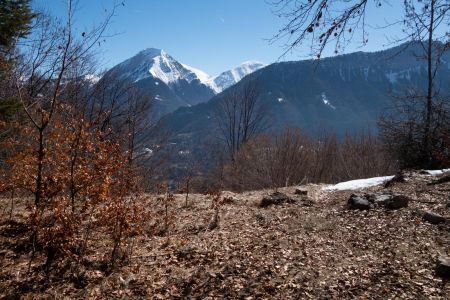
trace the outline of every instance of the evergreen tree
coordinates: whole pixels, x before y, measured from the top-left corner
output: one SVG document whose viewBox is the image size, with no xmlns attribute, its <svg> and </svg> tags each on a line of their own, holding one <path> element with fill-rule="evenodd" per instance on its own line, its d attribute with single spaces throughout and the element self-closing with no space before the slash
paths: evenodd
<svg viewBox="0 0 450 300">
<path fill-rule="evenodd" d="M 14 52 L 17 45 L 17 40 L 26 37 L 31 29 L 33 19 L 36 15 L 31 8 L 30 0 L 0 0 L 0 91 L 0 122 L 10 122 L 16 117 L 19 109 L 19 104 L 11 88 L 11 72 L 14 62 L 11 57 Z M 2 130 L 0 133 L 0 140 L 6 135 Z"/>
<path fill-rule="evenodd" d="M 0 0 L 0 47 L 2 48 L 2 52 L 15 46 L 16 39 L 26 36 L 31 28 L 31 22 L 35 15 L 31 9 L 30 0 Z"/>
</svg>

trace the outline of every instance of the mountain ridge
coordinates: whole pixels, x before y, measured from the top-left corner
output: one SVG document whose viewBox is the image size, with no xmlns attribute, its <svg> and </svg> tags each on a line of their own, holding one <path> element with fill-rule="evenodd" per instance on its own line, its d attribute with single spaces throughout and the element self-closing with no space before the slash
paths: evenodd
<svg viewBox="0 0 450 300">
<path fill-rule="evenodd" d="M 378 120 L 386 110 L 393 107 L 393 95 L 402 95 L 412 86 L 418 89 L 426 89 L 426 61 L 417 59 L 417 49 L 414 45 L 397 55 L 400 48 L 396 47 L 376 52 L 360 52 L 322 59 L 319 63 L 315 60 L 309 60 L 274 63 L 250 74 L 233 86 L 206 102 L 191 107 L 181 108 L 163 118 L 162 123 L 171 129 L 175 136 L 174 140 L 185 148 L 196 147 L 209 138 L 214 138 L 218 133 L 214 128 L 214 116 L 219 104 L 229 93 L 237 90 L 251 81 L 257 81 L 260 88 L 261 101 L 270 115 L 273 125 L 272 130 L 278 130 L 287 127 L 296 127 L 313 136 L 319 136 L 325 130 L 335 133 L 339 136 L 343 136 L 369 130 L 376 133 Z M 435 81 L 436 87 L 440 87 L 441 93 L 450 93 L 448 86 L 450 79 L 450 54 L 443 58 L 442 70 Z"/>
<path fill-rule="evenodd" d="M 145 93 L 152 96 L 155 101 L 155 114 L 159 117 L 171 112 L 180 107 L 186 106 L 190 106 L 207 101 L 215 95 L 235 84 L 243 78 L 256 70 L 266 66 L 264 63 L 253 61 L 247 61 L 239 66 L 226 71 L 216 76 L 211 76 L 202 70 L 180 62 L 174 58 L 162 49 L 152 48 L 146 48 L 135 55 L 118 64 L 109 70 L 106 74 L 115 74 L 120 80 L 124 80 L 138 87 Z"/>
</svg>

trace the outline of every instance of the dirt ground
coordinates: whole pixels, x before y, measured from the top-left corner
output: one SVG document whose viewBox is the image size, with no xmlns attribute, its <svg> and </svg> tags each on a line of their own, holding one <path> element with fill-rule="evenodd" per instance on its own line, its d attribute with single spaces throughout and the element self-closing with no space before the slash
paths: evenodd
<svg viewBox="0 0 450 300">
<path fill-rule="evenodd" d="M 409 196 L 413 200 L 406 209 L 390 210 L 380 207 L 364 211 L 350 210 L 346 207 L 347 200 L 354 191 L 324 192 L 321 185 L 307 185 L 308 199 L 294 194 L 296 187 L 278 189 L 298 202 L 259 209 L 258 204 L 262 197 L 273 192 L 269 190 L 247 192 L 239 194 L 223 191 L 222 196 L 228 199 L 219 207 L 217 228 L 208 228 L 215 211 L 212 207 L 212 198 L 204 195 L 189 195 L 189 207 L 184 206 L 184 195 L 175 195 L 176 201 L 170 209 L 173 225 L 167 232 L 155 235 L 158 218 L 148 221 L 146 234 L 134 238 L 128 260 L 112 272 L 105 271 L 100 262 L 110 254 L 110 242 L 100 230 L 95 234 L 97 249 L 88 253 L 80 268 L 70 264 L 48 275 L 36 268 L 44 263 L 44 258 L 37 255 L 32 264 L 35 271 L 31 274 L 27 272 L 31 252 L 24 242 L 29 236 L 23 222 L 25 199 L 18 202 L 14 212 L 14 222 L 8 221 L 9 201 L 2 201 L 0 209 L 3 213 L 0 229 L 0 299 L 113 299 L 177 299 L 181 298 L 204 299 L 450 299 L 450 283 L 435 275 L 436 260 L 440 256 L 450 256 L 450 223 L 436 225 L 427 223 L 421 219 L 418 210 L 430 210 L 450 218 L 450 183 L 427 185 L 435 177 L 413 173 L 405 183 L 397 183 L 389 190 Z M 356 192 L 371 192 L 383 190 L 383 186 L 376 186 Z M 153 196 L 149 196 L 149 208 L 157 207 Z"/>
</svg>

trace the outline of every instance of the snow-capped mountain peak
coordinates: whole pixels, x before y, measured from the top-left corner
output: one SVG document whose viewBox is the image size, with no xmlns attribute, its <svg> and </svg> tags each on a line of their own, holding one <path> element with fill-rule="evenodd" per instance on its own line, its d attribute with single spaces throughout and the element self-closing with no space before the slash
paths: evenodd
<svg viewBox="0 0 450 300">
<path fill-rule="evenodd" d="M 116 66 L 114 69 L 119 72 L 121 77 L 136 82 L 148 78 L 153 78 L 158 79 L 166 84 L 170 87 L 178 83 L 183 80 L 190 84 L 196 80 L 216 94 L 235 84 L 247 75 L 267 65 L 256 61 L 246 61 L 239 66 L 230 70 L 224 72 L 217 76 L 211 76 L 201 70 L 179 62 L 172 57 L 163 50 L 154 48 L 147 48 L 131 58 Z"/>
<path fill-rule="evenodd" d="M 186 65 L 187 64 L 182 64 L 183 67 L 192 72 L 196 75 L 200 82 L 206 85 L 208 85 L 209 79 L 210 81 L 211 76 L 206 73 L 205 72 L 190 66 Z"/>
<path fill-rule="evenodd" d="M 209 84 L 213 89 L 217 93 L 218 93 L 237 83 L 244 77 L 266 66 L 266 64 L 256 61 L 246 61 L 239 66 L 230 70 L 224 72 L 219 75 L 214 77 L 210 79 Z"/>
<path fill-rule="evenodd" d="M 157 78 L 168 85 L 174 84 L 181 80 L 185 80 L 189 83 L 195 80 L 199 80 L 201 83 L 206 82 L 209 75 L 199 70 L 180 63 L 164 51 L 164 50 L 152 48 L 143 50 L 133 57 L 123 62 L 116 67 L 124 77 L 135 82 L 151 77 Z"/>
</svg>

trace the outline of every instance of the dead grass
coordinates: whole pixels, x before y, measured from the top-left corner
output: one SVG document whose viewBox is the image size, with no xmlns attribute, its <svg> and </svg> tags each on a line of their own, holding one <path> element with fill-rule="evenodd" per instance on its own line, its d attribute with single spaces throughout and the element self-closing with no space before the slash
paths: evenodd
<svg viewBox="0 0 450 300">
<path fill-rule="evenodd" d="M 450 284 L 434 276 L 435 259 L 441 255 L 450 255 L 450 233 L 448 225 L 433 225 L 425 223 L 414 213 L 417 209 L 431 210 L 449 217 L 450 183 L 427 186 L 432 178 L 414 173 L 407 182 L 394 185 L 391 190 L 411 196 L 414 200 L 407 209 L 389 211 L 379 208 L 363 212 L 346 210 L 345 203 L 352 191 L 321 192 L 321 185 L 308 185 L 309 193 L 313 201 L 313 206 L 289 205 L 261 209 L 256 206 L 261 198 L 272 191 L 256 191 L 239 194 L 224 191 L 222 195 L 235 200 L 220 207 L 219 227 L 211 231 L 206 229 L 214 210 L 211 206 L 212 199 L 203 195 L 190 195 L 190 207 L 184 207 L 184 195 L 177 195 L 172 212 L 175 217 L 174 224 L 164 236 L 154 236 L 150 227 L 143 236 L 135 237 L 131 257 L 118 269 L 111 273 L 105 271 L 102 263 L 110 252 L 110 242 L 100 229 L 94 234 L 96 250 L 89 253 L 79 266 L 68 263 L 48 276 L 38 268 L 44 261 L 39 255 L 33 262 L 33 274 L 27 274 L 29 251 L 26 246 L 27 230 L 22 223 L 25 215 L 24 201 L 18 201 L 13 224 L 3 217 L 0 229 L 0 298 L 44 299 L 49 298 L 109 299 L 114 298 L 152 298 L 156 299 L 179 298 L 219 299 L 230 298 L 259 299 L 263 298 L 290 299 L 306 298 L 319 299 L 343 298 L 400 299 L 449 299 Z M 279 190 L 296 199 L 301 199 L 294 195 L 295 186 Z M 2 201 L 1 211 L 8 211 L 9 201 Z M 371 191 L 381 190 L 382 186 L 365 189 Z M 154 197 L 150 197 L 147 207 L 152 207 Z"/>
</svg>

